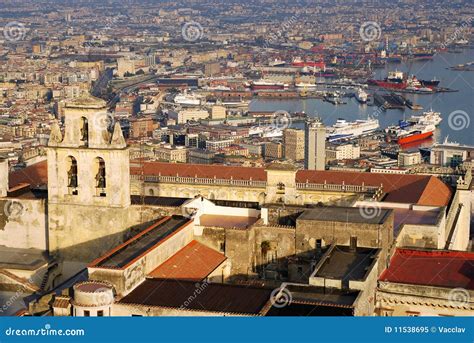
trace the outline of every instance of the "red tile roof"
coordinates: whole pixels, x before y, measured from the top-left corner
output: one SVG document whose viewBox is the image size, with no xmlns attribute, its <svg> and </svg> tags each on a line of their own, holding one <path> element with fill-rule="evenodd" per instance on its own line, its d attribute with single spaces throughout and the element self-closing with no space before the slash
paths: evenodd
<svg viewBox="0 0 474 343">
<path fill-rule="evenodd" d="M 195 281 L 199 281 L 203 280 L 221 264 L 226 260 L 226 256 L 218 252 L 194 240 L 176 253 L 150 273 L 149 276 L 153 278 L 182 280 Z"/>
<path fill-rule="evenodd" d="M 449 203 L 452 193 L 451 188 L 435 176 L 417 175 L 392 174 L 327 171 L 298 170 L 296 176 L 296 182 L 300 183 L 339 184 L 343 183 L 353 185 L 379 186 L 383 185 L 384 192 L 388 194 L 384 201 L 403 203 L 413 203 L 421 205 L 440 206 L 445 206 Z M 142 165 L 144 175 L 180 176 L 187 177 L 215 178 L 242 180 L 251 180 L 266 181 L 266 173 L 264 168 L 253 168 L 234 166 L 183 164 L 178 164 L 155 162 L 147 162 Z M 130 174 L 141 175 L 141 169 L 133 166 Z"/>
<path fill-rule="evenodd" d="M 365 173 L 334 171 L 324 171 L 298 170 L 296 176 L 296 182 L 302 183 L 341 184 L 375 186 L 383 185 L 383 189 L 387 196 L 384 200 L 388 202 L 407 203 L 434 206 L 447 206 L 452 196 L 452 189 L 437 177 L 425 175 L 388 174 L 372 173 Z M 255 168 L 235 166 L 186 164 L 155 162 L 144 162 L 143 167 L 143 173 L 149 175 L 175 176 L 226 179 L 242 180 L 267 181 L 266 173 L 264 168 Z M 47 165 L 44 161 L 10 174 L 10 188 L 22 183 L 28 183 L 33 186 L 47 184 Z M 141 167 L 130 167 L 131 175 L 140 175 L 142 171 Z"/>
<path fill-rule="evenodd" d="M 403 249 L 397 249 L 391 260 L 390 265 L 380 276 L 379 280 L 397 283 L 437 286 L 437 287 L 474 289 L 474 253 L 469 252 L 447 251 L 426 251 Z"/>
<path fill-rule="evenodd" d="M 156 306 L 167 308 L 176 308 L 180 310 L 200 311 L 235 314 L 254 315 L 260 315 L 270 300 L 272 290 L 263 288 L 227 284 L 211 283 L 196 283 L 195 281 L 175 280 L 147 279 L 125 297 L 121 299 L 118 303 L 123 305 L 127 304 L 133 307 L 142 305 L 146 307 Z"/>
<path fill-rule="evenodd" d="M 9 176 L 9 187 L 14 188 L 20 184 L 25 183 L 32 185 L 34 187 L 42 185 L 46 185 L 48 180 L 47 169 L 47 161 L 42 161 L 27 167 L 23 169 L 12 172 Z"/>
<path fill-rule="evenodd" d="M 394 174 L 367 173 L 332 171 L 321 171 L 299 170 L 296 177 L 297 181 L 303 183 L 307 182 L 312 183 L 342 184 L 343 183 L 353 185 L 378 186 L 383 185 L 383 191 L 388 194 L 384 201 L 402 203 L 413 203 L 421 205 L 440 206 L 446 206 L 449 202 L 451 198 L 452 192 L 449 186 L 434 176 L 418 175 Z"/>
<path fill-rule="evenodd" d="M 145 175 L 154 175 L 171 176 L 192 177 L 209 178 L 226 179 L 243 180 L 266 181 L 266 174 L 264 168 L 237 167 L 233 166 L 213 165 L 189 164 L 168 163 L 156 162 L 147 162 L 143 164 L 143 171 Z M 131 167 L 131 175 L 141 175 L 141 168 L 137 167 Z"/>
</svg>

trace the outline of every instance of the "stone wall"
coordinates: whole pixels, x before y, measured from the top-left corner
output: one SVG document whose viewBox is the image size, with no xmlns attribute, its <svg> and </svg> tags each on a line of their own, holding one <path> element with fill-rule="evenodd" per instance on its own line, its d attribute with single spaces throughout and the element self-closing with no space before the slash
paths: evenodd
<svg viewBox="0 0 474 343">
<path fill-rule="evenodd" d="M 22 248 L 27 249 L 32 248 L 45 251 L 48 247 L 47 222 L 47 208 L 46 199 L 31 199 L 9 198 L 0 198 L 0 245 L 13 248 Z"/>
</svg>

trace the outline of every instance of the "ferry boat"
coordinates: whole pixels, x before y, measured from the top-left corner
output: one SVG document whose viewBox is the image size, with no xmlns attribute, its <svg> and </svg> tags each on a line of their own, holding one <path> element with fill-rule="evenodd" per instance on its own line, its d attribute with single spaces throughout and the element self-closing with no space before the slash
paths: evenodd
<svg viewBox="0 0 474 343">
<path fill-rule="evenodd" d="M 338 119 L 334 125 L 326 129 L 326 137 L 329 142 L 346 139 L 351 139 L 355 138 L 372 133 L 379 128 L 379 122 L 377 119 L 357 120 L 353 122 L 349 122 L 343 119 Z"/>
<path fill-rule="evenodd" d="M 422 115 L 417 116 L 413 116 L 407 120 L 409 123 L 416 124 L 428 125 L 431 124 L 435 126 L 438 126 L 441 122 L 442 120 L 441 113 L 430 110 L 430 111 L 425 112 L 424 111 Z"/>
</svg>

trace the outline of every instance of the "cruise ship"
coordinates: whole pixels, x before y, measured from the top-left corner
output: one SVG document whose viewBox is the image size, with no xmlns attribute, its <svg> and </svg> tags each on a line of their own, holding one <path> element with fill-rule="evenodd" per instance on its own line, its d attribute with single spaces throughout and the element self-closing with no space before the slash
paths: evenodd
<svg viewBox="0 0 474 343">
<path fill-rule="evenodd" d="M 343 119 L 338 119 L 335 125 L 327 128 L 326 137 L 329 142 L 331 142 L 346 139 L 351 139 L 359 137 L 373 132 L 379 128 L 379 122 L 377 119 L 357 120 L 353 122 L 349 122 Z"/>
</svg>

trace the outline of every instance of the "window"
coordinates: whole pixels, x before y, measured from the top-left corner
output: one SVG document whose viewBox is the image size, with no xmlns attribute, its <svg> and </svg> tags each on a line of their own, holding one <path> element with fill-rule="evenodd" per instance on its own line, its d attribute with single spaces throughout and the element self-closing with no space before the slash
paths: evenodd
<svg viewBox="0 0 474 343">
<path fill-rule="evenodd" d="M 90 311 L 86 310 L 84 312 L 84 316 L 86 317 L 90 317 Z"/>
<path fill-rule="evenodd" d="M 98 310 L 97 313 L 98 318 L 99 317 L 103 317 L 104 315 L 104 311 L 102 310 Z"/>
<path fill-rule="evenodd" d="M 88 143 L 88 131 L 89 133 L 88 126 L 88 122 L 87 118 L 83 117 L 81 119 L 81 140 L 87 147 Z"/>
<path fill-rule="evenodd" d="M 78 193 L 77 189 L 78 185 L 77 165 L 77 161 L 74 157 L 70 156 L 67 159 L 68 166 L 68 170 L 67 172 L 69 193 L 73 195 L 77 195 Z"/>
<path fill-rule="evenodd" d="M 96 190 L 97 196 L 105 197 L 106 195 L 106 171 L 105 162 L 101 157 L 97 157 L 95 160 L 96 174 L 95 179 L 96 177 Z"/>
</svg>

